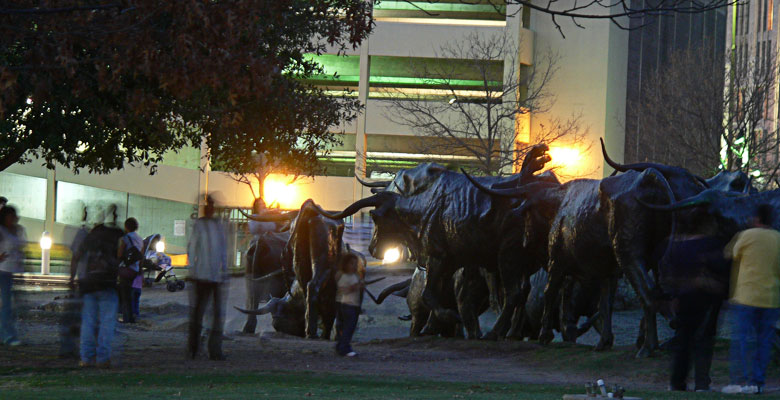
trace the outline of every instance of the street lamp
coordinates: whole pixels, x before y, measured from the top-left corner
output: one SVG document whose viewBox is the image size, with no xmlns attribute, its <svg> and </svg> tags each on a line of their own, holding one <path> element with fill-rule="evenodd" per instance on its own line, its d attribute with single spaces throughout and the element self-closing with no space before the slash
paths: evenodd
<svg viewBox="0 0 780 400">
<path fill-rule="evenodd" d="M 159 240 L 155 245 L 155 251 L 159 253 L 164 253 L 165 251 L 165 243 L 161 240 Z"/>
<path fill-rule="evenodd" d="M 49 232 L 43 232 L 40 241 L 40 246 L 42 250 L 41 261 L 41 274 L 46 275 L 50 275 L 50 251 L 52 244 L 52 240 Z"/>
<path fill-rule="evenodd" d="M 398 247 L 394 247 L 386 250 L 383 256 L 382 264 L 391 264 L 397 262 L 401 257 L 401 253 Z"/>
</svg>

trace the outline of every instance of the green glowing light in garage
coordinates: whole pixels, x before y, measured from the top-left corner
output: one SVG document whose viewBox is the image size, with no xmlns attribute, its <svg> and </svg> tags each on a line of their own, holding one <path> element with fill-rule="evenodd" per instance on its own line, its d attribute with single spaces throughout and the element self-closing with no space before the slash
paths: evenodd
<svg viewBox="0 0 780 400">
<path fill-rule="evenodd" d="M 447 79 L 413 78 L 407 77 L 375 76 L 371 76 L 369 81 L 372 86 L 387 87 L 417 87 L 440 86 L 474 87 L 481 88 L 485 83 L 481 80 Z M 319 75 L 312 78 L 315 81 L 326 81 L 342 83 L 352 83 L 357 84 L 359 80 L 359 76 L 350 76 L 340 75 L 336 78 L 330 75 Z M 501 87 L 502 81 L 488 81 L 489 87 Z"/>
<path fill-rule="evenodd" d="M 486 62 L 483 66 L 475 66 L 473 60 L 463 60 L 428 58 L 418 58 L 391 56 L 372 56 L 369 83 L 376 87 L 439 87 L 448 85 L 459 88 L 477 88 L 484 87 L 483 75 L 488 75 L 488 87 L 501 87 L 503 76 L 503 61 Z M 316 85 L 325 85 L 332 86 L 336 83 L 346 86 L 357 86 L 359 81 L 359 56 L 317 55 L 309 54 L 304 57 L 322 65 L 325 73 L 311 77 L 309 81 Z M 447 79 L 438 79 L 419 77 L 423 73 L 439 77 L 447 75 Z"/>
<path fill-rule="evenodd" d="M 505 11 L 505 5 L 479 4 L 472 4 L 456 2 L 455 3 L 437 2 L 422 2 L 390 1 L 384 0 L 379 3 L 374 5 L 374 10 L 405 10 L 431 12 L 482 12 L 487 13 L 492 12 L 497 13 L 500 11 Z"/>
</svg>

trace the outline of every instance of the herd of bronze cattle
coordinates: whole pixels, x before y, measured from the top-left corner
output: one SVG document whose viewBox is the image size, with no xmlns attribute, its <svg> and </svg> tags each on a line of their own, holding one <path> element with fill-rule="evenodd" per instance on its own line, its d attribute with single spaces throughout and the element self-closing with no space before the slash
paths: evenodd
<svg viewBox="0 0 780 400">
<path fill-rule="evenodd" d="M 538 173 L 550 159 L 545 145 L 536 145 L 527 155 L 519 173 L 501 177 L 473 177 L 430 163 L 399 171 L 391 182 L 360 182 L 370 187 L 373 195 L 358 201 L 339 213 L 327 212 L 308 199 L 297 212 L 261 211 L 248 216 L 249 220 L 268 224 L 250 249 L 247 271 L 248 296 L 246 309 L 238 309 L 250 315 L 243 330 L 254 333 L 257 315 L 271 313 L 275 330 L 303 337 L 316 337 L 321 325 L 321 337 L 330 338 L 335 312 L 334 272 L 344 254 L 353 253 L 361 260 L 360 272 L 365 275 L 365 258 L 342 241 L 343 219 L 367 207 L 374 224 L 369 252 L 378 259 L 388 248 L 405 245 L 417 267 L 411 278 L 387 288 L 374 300 L 380 303 L 390 294 L 405 296 L 411 315 L 411 335 L 465 336 L 470 339 L 531 338 L 546 344 L 553 339 L 553 329 L 560 331 L 564 340 L 573 342 L 593 325 L 601 335 L 596 350 L 608 349 L 613 344 L 612 307 L 618 279 L 625 276 L 641 303 L 644 312 L 637 341 L 640 356 L 648 356 L 658 347 L 656 312 L 666 313 L 659 300 L 665 296 L 654 255 L 665 239 L 675 234 L 675 226 L 685 222 L 692 209 L 705 212 L 709 222 L 701 225 L 701 233 L 727 239 L 746 227 L 760 203 L 780 210 L 780 190 L 757 192 L 743 172 L 722 172 L 706 180 L 685 169 L 656 163 L 618 164 L 609 158 L 602 144 L 605 160 L 616 172 L 604 179 L 577 179 L 561 184 L 552 172 Z M 490 330 L 483 334 L 477 318 L 491 306 L 498 312 L 498 318 Z M 259 301 L 270 294 L 271 300 L 258 309 Z M 780 228 L 777 211 L 773 226 Z M 587 322 L 577 326 L 582 315 Z"/>
</svg>

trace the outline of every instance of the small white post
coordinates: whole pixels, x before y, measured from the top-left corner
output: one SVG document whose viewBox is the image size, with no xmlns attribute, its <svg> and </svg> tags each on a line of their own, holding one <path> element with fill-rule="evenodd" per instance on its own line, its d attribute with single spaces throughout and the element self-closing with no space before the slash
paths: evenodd
<svg viewBox="0 0 780 400">
<path fill-rule="evenodd" d="M 50 236 L 49 232 L 44 232 L 41 237 L 40 244 L 42 250 L 41 267 L 41 275 L 50 275 L 50 251 L 52 244 L 52 240 Z"/>
</svg>

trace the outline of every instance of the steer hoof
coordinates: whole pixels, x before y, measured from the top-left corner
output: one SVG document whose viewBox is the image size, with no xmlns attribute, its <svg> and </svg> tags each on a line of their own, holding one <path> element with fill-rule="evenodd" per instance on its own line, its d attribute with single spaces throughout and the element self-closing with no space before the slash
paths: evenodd
<svg viewBox="0 0 780 400">
<path fill-rule="evenodd" d="M 480 337 L 480 340 L 488 340 L 495 341 L 499 338 L 498 337 L 497 333 L 491 330 Z"/>
<path fill-rule="evenodd" d="M 545 345 L 550 343 L 554 339 L 554 335 L 552 331 L 553 330 L 544 330 L 544 329 L 540 332 L 539 339 L 539 343 Z"/>
<path fill-rule="evenodd" d="M 576 326 L 568 326 L 563 330 L 562 335 L 562 337 L 564 342 L 576 343 L 577 339 L 579 335 L 578 334 L 579 332 Z"/>
<path fill-rule="evenodd" d="M 637 353 L 635 357 L 638 358 L 648 358 L 653 356 L 653 351 L 649 348 L 647 346 L 643 346 Z"/>
<path fill-rule="evenodd" d="M 602 336 L 602 337 L 594 349 L 596 351 L 605 351 L 611 349 L 613 345 L 613 338 L 606 338 Z"/>
</svg>

